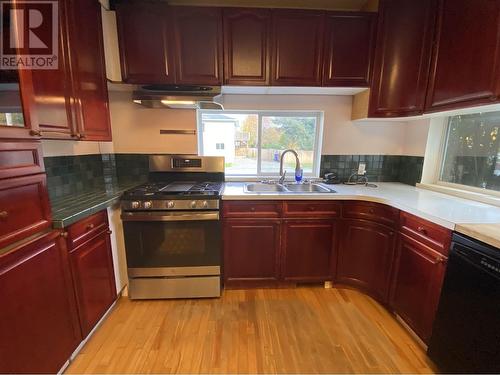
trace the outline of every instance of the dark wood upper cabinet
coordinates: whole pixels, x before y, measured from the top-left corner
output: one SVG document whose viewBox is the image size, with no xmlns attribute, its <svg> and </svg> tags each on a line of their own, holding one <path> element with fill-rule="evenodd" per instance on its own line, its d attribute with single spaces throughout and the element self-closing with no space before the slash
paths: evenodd
<svg viewBox="0 0 500 375">
<path fill-rule="evenodd" d="M 122 75 L 124 82 L 140 84 L 149 83 L 164 83 L 169 84 L 174 83 L 175 77 L 171 29 L 170 8 L 160 3 L 121 2 L 116 5 L 116 11 Z"/>
<path fill-rule="evenodd" d="M 436 42 L 434 49 L 433 63 L 426 105 L 426 111 L 430 112 L 446 110 L 497 102 L 500 98 L 500 2 L 493 0 L 440 0 Z"/>
<path fill-rule="evenodd" d="M 325 29 L 325 42 L 323 76 L 323 86 L 345 86 L 350 87 L 357 86 L 366 87 L 370 85 L 372 62 L 375 43 L 375 33 L 376 17 L 374 13 L 365 13 L 331 12 L 326 14 Z"/>
<path fill-rule="evenodd" d="M 81 139 L 97 141 L 111 141 L 111 130 L 108 103 L 108 96 L 105 66 L 100 3 L 96 1 L 80 0 L 68 0 L 68 41 L 71 54 L 70 59 L 72 70 L 73 86 L 77 107 L 77 123 Z"/>
<path fill-rule="evenodd" d="M 232 85 L 269 85 L 270 79 L 270 47 L 271 13 L 270 9 L 242 8 L 226 8 L 223 12 L 224 36 L 224 83 Z"/>
<path fill-rule="evenodd" d="M 75 99 L 72 90 L 72 83 L 69 60 L 68 59 L 68 42 L 66 30 L 66 2 L 58 0 L 59 24 L 58 36 L 59 40 L 58 68 L 54 70 L 33 70 L 33 79 L 34 109 L 37 113 L 39 125 L 40 135 L 46 139 L 75 139 L 78 132 L 74 114 Z"/>
<path fill-rule="evenodd" d="M 435 317 L 445 271 L 447 258 L 420 242 L 404 234 L 401 233 L 395 261 L 395 269 L 390 301 L 391 306 L 420 337 L 426 343 L 431 335 L 433 322 Z"/>
<path fill-rule="evenodd" d="M 271 84 L 276 85 L 305 86 L 320 86 L 322 79 L 322 68 L 324 21 L 324 12 L 303 10 L 273 10 L 272 19 L 272 49 L 273 59 Z"/>
<path fill-rule="evenodd" d="M 288 220 L 283 223 L 282 230 L 281 277 L 287 281 L 324 281 L 331 280 L 333 259 L 336 241 L 336 221 L 326 219 L 314 220 L 299 219 L 301 220 Z"/>
<path fill-rule="evenodd" d="M 341 229 L 342 234 L 336 264 L 335 281 L 343 284 L 352 285 L 360 288 L 381 302 L 387 302 L 390 283 L 390 274 L 395 246 L 396 235 L 393 229 L 376 223 L 363 220 L 355 220 L 352 219 L 343 221 Z"/>
<path fill-rule="evenodd" d="M 0 316 L 0 373 L 55 373 L 60 370 L 81 341 L 81 336 L 66 249 L 64 245 L 64 240 L 56 230 L 40 238 L 0 255 L 0 299 L 1 303 Z"/>
<path fill-rule="evenodd" d="M 214 7 L 191 7 L 178 6 L 172 7 L 175 49 L 176 71 L 176 84 L 193 84 L 216 85 L 222 84 L 223 70 L 222 9 Z"/>
<path fill-rule="evenodd" d="M 431 47 L 433 36 L 436 8 L 436 0 L 381 0 L 379 9 L 376 53 L 374 65 L 372 86 L 370 95 L 369 112 L 369 117 L 394 117 L 418 115 L 423 113 L 428 80 L 431 57 Z M 455 80 L 460 80 L 464 77 L 455 76 Z"/>
</svg>

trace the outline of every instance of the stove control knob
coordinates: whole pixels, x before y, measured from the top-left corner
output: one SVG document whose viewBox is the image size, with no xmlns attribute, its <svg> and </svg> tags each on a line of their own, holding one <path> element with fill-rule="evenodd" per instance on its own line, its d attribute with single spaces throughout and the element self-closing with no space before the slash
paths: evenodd
<svg viewBox="0 0 500 375">
<path fill-rule="evenodd" d="M 143 204 L 144 208 L 147 209 L 151 209 L 152 207 L 152 201 L 145 201 Z"/>
<path fill-rule="evenodd" d="M 207 202 L 206 200 L 202 202 L 202 207 L 206 209 L 207 207 L 208 209 L 209 203 L 208 205 L 208 200 Z"/>
<path fill-rule="evenodd" d="M 131 208 L 134 209 L 138 209 L 140 206 L 140 202 L 136 201 L 132 201 L 131 204 Z"/>
<path fill-rule="evenodd" d="M 195 209 L 197 205 L 197 202 L 196 201 L 192 201 L 190 204 L 190 207 L 193 209 Z"/>
<path fill-rule="evenodd" d="M 170 209 L 174 208 L 175 204 L 174 201 L 168 201 L 167 204 L 167 208 L 171 208 Z"/>
</svg>

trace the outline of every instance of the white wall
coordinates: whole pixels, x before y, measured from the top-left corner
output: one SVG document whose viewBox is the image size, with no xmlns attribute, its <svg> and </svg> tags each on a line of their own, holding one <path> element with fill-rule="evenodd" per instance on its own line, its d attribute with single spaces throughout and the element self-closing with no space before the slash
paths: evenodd
<svg viewBox="0 0 500 375">
<path fill-rule="evenodd" d="M 286 110 L 307 110 L 324 111 L 324 125 L 322 154 L 379 154 L 424 156 L 427 137 L 428 125 L 424 120 L 412 123 L 400 122 L 354 122 L 350 120 L 352 100 L 351 96 L 303 95 L 224 95 L 222 102 L 225 108 L 235 110 L 241 109 Z M 132 102 L 130 93 L 122 92 L 110 92 L 110 103 L 114 151 L 120 153 L 149 153 L 153 152 L 176 153 L 197 153 L 197 137 L 193 135 L 159 135 L 160 129 L 196 129 L 196 112 L 192 110 L 152 109 L 143 107 Z"/>
</svg>

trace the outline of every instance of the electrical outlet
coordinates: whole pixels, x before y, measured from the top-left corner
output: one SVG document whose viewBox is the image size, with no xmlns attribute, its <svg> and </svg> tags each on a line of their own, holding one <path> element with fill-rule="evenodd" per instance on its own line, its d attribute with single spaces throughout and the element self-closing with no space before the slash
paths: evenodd
<svg viewBox="0 0 500 375">
<path fill-rule="evenodd" d="M 358 165 L 358 170 L 357 174 L 360 175 L 364 175 L 366 172 L 366 163 L 362 162 L 361 161 Z"/>
</svg>

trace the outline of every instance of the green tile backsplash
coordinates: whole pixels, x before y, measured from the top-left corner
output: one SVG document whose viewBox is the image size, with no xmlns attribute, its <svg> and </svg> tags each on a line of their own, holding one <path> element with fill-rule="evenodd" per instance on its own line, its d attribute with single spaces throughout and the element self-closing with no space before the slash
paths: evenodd
<svg viewBox="0 0 500 375">
<path fill-rule="evenodd" d="M 94 155 L 46 157 L 44 160 L 47 173 L 48 189 L 51 200 L 63 197 L 97 190 L 102 191 L 113 190 L 117 187 L 146 181 L 148 177 L 148 154 L 102 154 Z M 351 174 L 357 172 L 358 162 L 365 162 L 369 181 L 376 182 L 400 182 L 414 186 L 421 179 L 423 163 L 423 157 L 380 155 L 323 155 L 321 159 L 320 176 L 328 172 L 335 172 L 341 180 L 347 180 Z"/>
<path fill-rule="evenodd" d="M 357 172 L 359 162 L 366 162 L 366 175 L 371 182 L 400 182 L 410 185 L 414 185 L 420 181 L 422 175 L 423 161 L 424 157 L 384 155 L 322 155 L 321 159 L 320 176 L 324 176 L 325 173 L 332 172 L 336 173 L 340 180 L 347 181 L 352 174 Z"/>
</svg>

